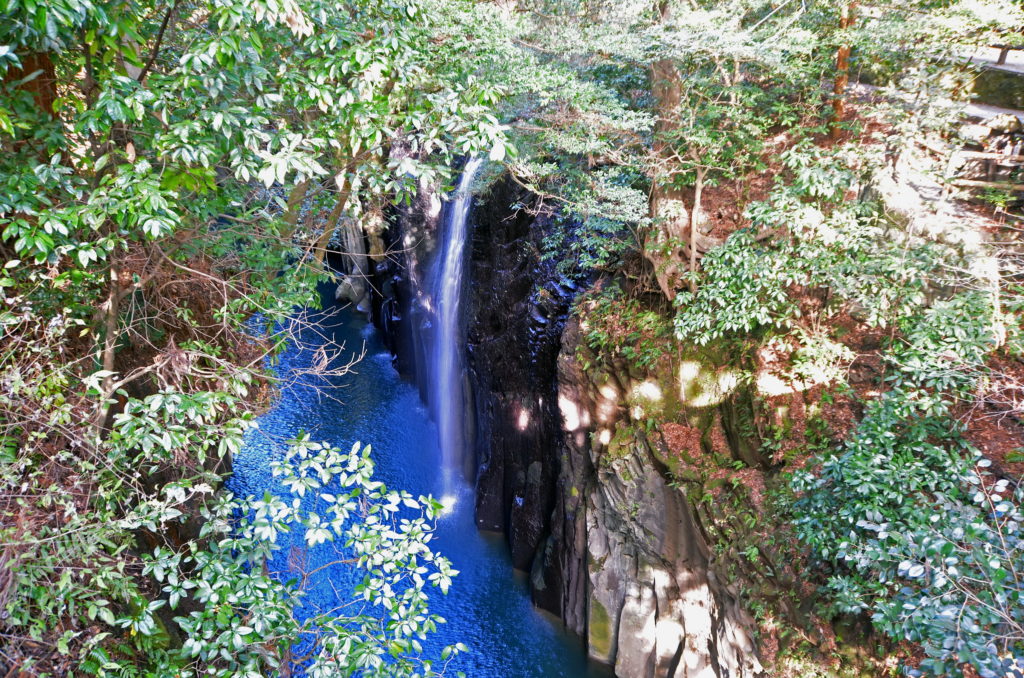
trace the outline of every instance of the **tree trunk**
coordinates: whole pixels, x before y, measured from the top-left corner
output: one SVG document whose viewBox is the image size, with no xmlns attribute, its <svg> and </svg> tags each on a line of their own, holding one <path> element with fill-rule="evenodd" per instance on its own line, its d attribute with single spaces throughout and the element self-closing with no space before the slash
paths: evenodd
<svg viewBox="0 0 1024 678">
<path fill-rule="evenodd" d="M 690 291 L 696 293 L 696 281 L 694 277 L 696 273 L 697 265 L 697 257 L 699 234 L 698 230 L 701 211 L 701 204 L 703 187 L 707 170 L 700 166 L 696 171 L 696 180 L 694 198 L 690 219 L 690 264 L 689 268 L 691 276 L 690 285 Z"/>
<path fill-rule="evenodd" d="M 18 89 L 30 93 L 37 109 L 43 113 L 47 119 L 60 122 L 54 110 L 58 95 L 55 67 L 50 54 L 46 52 L 39 52 L 21 55 L 21 68 L 10 66 L 3 75 L 2 84 L 6 85 L 36 75 L 31 79 L 18 85 Z M 36 150 L 36 155 L 41 162 L 48 163 L 50 158 L 46 144 L 30 137 L 14 142 L 17 146 L 26 145 Z M 4 139 L 0 147 L 5 152 L 10 150 L 9 139 Z M 60 150 L 62 165 L 66 158 L 66 151 Z"/>
<path fill-rule="evenodd" d="M 286 225 L 283 235 L 285 240 L 291 239 L 295 232 L 300 212 L 309 188 L 309 181 L 305 180 L 295 185 L 289 194 L 284 215 L 284 221 Z"/>
<path fill-rule="evenodd" d="M 39 73 L 36 77 L 20 85 L 19 89 L 31 93 L 37 108 L 44 112 L 50 117 L 54 116 L 54 107 L 57 97 L 57 82 L 54 65 L 49 53 L 39 52 L 21 56 L 21 68 L 9 67 L 2 80 L 4 84 L 23 79 L 35 73 Z"/>
<path fill-rule="evenodd" d="M 330 214 L 324 227 L 324 231 L 314 246 L 313 251 L 314 257 L 318 264 L 322 264 L 325 258 L 327 247 L 342 215 L 344 207 L 348 200 L 351 192 L 348 186 L 347 176 L 342 175 L 343 178 L 339 181 L 339 192 L 335 205 Z"/>
<path fill-rule="evenodd" d="M 649 214 L 653 222 L 652 235 L 645 244 L 644 254 L 654 267 L 656 279 L 662 292 L 670 301 L 674 299 L 682 270 L 680 265 L 684 258 L 687 224 L 689 220 L 681 188 L 677 184 L 678 172 L 674 171 L 674 161 L 670 142 L 667 138 L 678 126 L 679 107 L 681 100 L 681 78 L 673 60 L 661 60 L 652 65 L 650 71 L 652 90 L 656 103 L 656 115 L 654 149 L 656 163 L 652 178 L 652 185 L 649 200 Z"/>
<path fill-rule="evenodd" d="M 94 426 L 98 436 L 104 428 L 110 408 L 109 400 L 113 395 L 114 374 L 117 342 L 119 332 L 120 302 L 123 295 L 119 274 L 113 261 L 109 269 L 108 280 L 109 287 L 108 298 L 101 308 L 103 332 L 102 340 L 97 346 L 97 357 L 102 369 L 105 373 L 102 379 L 100 398 L 94 418 Z"/>
<path fill-rule="evenodd" d="M 851 47 L 844 35 L 844 42 L 838 47 L 836 57 L 836 76 L 833 91 L 833 114 L 830 133 L 833 140 L 838 140 L 842 134 L 841 124 L 846 116 L 845 96 L 849 77 L 849 60 Z M 843 31 L 847 30 L 853 25 L 856 6 L 856 1 L 854 0 L 843 6 L 841 11 L 839 28 Z"/>
</svg>

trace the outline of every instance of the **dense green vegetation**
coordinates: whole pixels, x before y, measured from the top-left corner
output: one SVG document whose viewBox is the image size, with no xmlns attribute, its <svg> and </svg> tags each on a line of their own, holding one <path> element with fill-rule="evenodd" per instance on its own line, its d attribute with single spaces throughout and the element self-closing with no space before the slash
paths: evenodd
<svg viewBox="0 0 1024 678">
<path fill-rule="evenodd" d="M 299 432 L 275 473 L 298 499 L 317 493 L 327 509 L 265 497 L 232 497 L 220 487 L 254 414 L 274 393 L 266 361 L 282 350 L 292 309 L 315 304 L 325 254 L 343 231 L 377 229 L 383 213 L 414 194 L 419 182 L 445 183 L 461 156 L 486 155 L 539 198 L 527 206 L 549 219 L 545 252 L 568 278 L 603 282 L 581 300 L 590 349 L 650 371 L 688 346 L 725 346 L 743 361 L 765 345 L 788 345 L 792 378 L 839 394 L 853 353 L 844 343 L 841 319 L 884 333 L 881 373 L 845 439 L 817 435 L 800 467 L 772 461 L 776 509 L 759 519 L 786 521 L 800 541 L 788 546 L 820 574 L 820 618 L 861 614 L 885 638 L 919 644 L 926 658 L 911 670 L 954 676 L 970 665 L 985 678 L 1003 675 L 1024 650 L 1022 491 L 1015 478 L 994 471 L 965 433 L 964 413 L 982 402 L 1002 360 L 1021 361 L 1019 260 L 958 234 L 917 232 L 891 210 L 879 182 L 923 142 L 945 154 L 962 143 L 954 127 L 970 74 L 960 49 L 1008 42 L 1024 21 L 1019 5 L 998 0 L 886 3 L 726 1 L 243 0 L 142 2 L 0 0 L 0 316 L 3 390 L 0 394 L 0 596 L 3 658 L 31 675 L 268 676 L 285 662 L 313 660 L 309 675 L 433 675 L 460 646 L 426 658 L 418 641 L 439 623 L 426 608 L 425 589 L 450 586 L 451 565 L 428 547 L 438 504 L 379 486 L 366 453 L 320 446 Z M 345 540 L 368 575 L 353 599 L 366 601 L 353 616 L 296 620 L 301 590 L 264 569 L 279 531 L 302 528 L 309 545 Z M 852 75 L 880 86 L 878 98 L 853 97 L 845 81 Z M 291 658 L 289 647 L 310 632 L 319 638 L 313 657 Z"/>
<path fill-rule="evenodd" d="M 316 2 L 119 3 L 70 1 L 57 3 L 7 2 L 0 9 L 0 132 L 2 136 L 0 227 L 3 239 L 3 388 L 0 405 L 2 439 L 4 662 L 40 674 L 260 676 L 279 664 L 298 635 L 311 629 L 323 635 L 319 658 L 321 675 L 389 662 L 396 674 L 413 670 L 418 637 L 436 622 L 423 612 L 422 586 L 448 584 L 448 565 L 424 547 L 437 506 L 373 485 L 365 457 L 342 455 L 301 442 L 281 470 L 298 496 L 340 476 L 348 493 L 333 496 L 331 522 L 267 498 L 231 498 L 217 488 L 267 387 L 264 360 L 284 343 L 268 332 L 298 305 L 314 304 L 319 261 L 342 215 L 357 217 L 403 195 L 416 176 L 446 173 L 454 153 L 503 154 L 502 132 L 486 106 L 491 96 L 452 56 L 461 45 L 432 43 L 447 7 L 440 3 Z M 388 610 L 389 624 L 365 616 L 299 623 L 292 615 L 298 592 L 263 571 L 277 531 L 295 520 L 304 522 L 311 545 L 344 535 L 361 553 L 368 609 Z M 403 501 L 413 521 L 409 531 L 389 529 Z M 358 521 L 347 520 L 360 491 L 369 499 Z M 401 161 L 390 151 L 397 142 L 414 151 Z"/>
<path fill-rule="evenodd" d="M 807 440 L 812 456 L 781 492 L 779 513 L 751 520 L 789 520 L 808 550 L 806 567 L 832 573 L 822 579 L 823 616 L 868 613 L 876 629 L 893 639 L 919 642 L 927 658 L 911 670 L 948 676 L 971 664 L 985 676 L 1004 675 L 1022 651 L 1018 479 L 985 471 L 990 464 L 963 436 L 963 412 L 983 399 L 997 356 L 1020 357 L 1018 261 L 992 248 L 967 246 L 952 233 L 916 235 L 873 188 L 924 137 L 950 149 L 957 146 L 953 100 L 962 95 L 963 64 L 942 59 L 966 42 L 984 44 L 1020 24 L 1019 8 L 975 3 L 919 3 L 895 11 L 860 3 L 852 27 L 844 3 L 802 5 L 733 2 L 676 8 L 672 3 L 586 3 L 573 12 L 539 8 L 528 22 L 532 55 L 572 83 L 546 110 L 515 109 L 543 124 L 513 125 L 525 158 L 514 167 L 536 188 L 565 200 L 552 252 L 561 252 L 566 240 L 578 254 L 563 267 L 593 266 L 629 280 L 626 298 L 619 283 L 579 305 L 590 350 L 647 369 L 689 345 L 729 345 L 747 379 L 757 380 L 748 360 L 760 347 L 787 346 L 791 380 L 842 385 L 853 352 L 842 342 L 841 315 L 852 313 L 863 327 L 886 329 L 883 375 L 848 440 Z M 858 103 L 856 116 L 821 86 L 825 80 L 844 92 L 843 60 L 852 52 L 858 76 L 893 88 L 894 99 Z M 718 186 L 714 210 L 729 199 L 745 211 L 735 232 L 716 227 L 701 203 Z M 763 442 L 768 452 L 787 436 L 782 429 Z M 753 557 L 768 572 L 786 563 Z M 676 342 L 665 340 L 664 320 L 674 323 Z M 650 295 L 662 292 L 674 310 Z M 629 259 L 641 252 L 648 265 Z"/>
</svg>

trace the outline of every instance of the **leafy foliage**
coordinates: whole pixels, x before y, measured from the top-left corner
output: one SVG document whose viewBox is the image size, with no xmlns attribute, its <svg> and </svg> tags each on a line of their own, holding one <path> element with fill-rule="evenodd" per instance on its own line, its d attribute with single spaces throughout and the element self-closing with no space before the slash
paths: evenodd
<svg viewBox="0 0 1024 678">
<path fill-rule="evenodd" d="M 604 359 L 623 359 L 632 367 L 650 369 L 655 367 L 671 346 L 668 342 L 672 328 L 657 308 L 651 308 L 641 300 L 624 292 L 616 285 L 606 289 L 591 293 L 577 301 L 575 312 L 582 317 L 581 327 L 587 346 Z"/>
<path fill-rule="evenodd" d="M 321 626 L 320 671 L 430 673 L 419 661 L 418 636 L 435 625 L 416 593 L 426 566 L 447 586 L 445 563 L 413 543 L 429 539 L 430 503 L 420 504 L 421 517 L 392 525 L 391 496 L 369 483 L 367 463 L 306 446 L 304 453 L 326 465 L 323 478 L 303 481 L 310 492 L 333 479 L 382 503 L 360 528 L 339 522 L 311 528 L 312 512 L 227 497 L 218 487 L 252 414 L 268 397 L 271 385 L 262 367 L 288 340 L 272 330 L 296 308 L 317 303 L 316 284 L 326 276 L 320 262 L 339 221 L 360 219 L 408 196 L 419 178 L 443 179 L 456 155 L 485 154 L 499 160 L 513 151 L 490 107 L 499 91 L 474 77 L 470 42 L 445 34 L 435 18 L 472 12 L 471 6 L 447 0 L 326 3 L 315 0 L 156 3 L 62 0 L 0 3 L 0 251 L 5 265 L 0 273 L 0 437 L 3 441 L 0 579 L 5 655 L 28 671 L 58 675 L 261 675 L 286 660 L 290 645 L 314 629 L 296 618 L 297 593 L 263 570 L 274 536 L 239 517 L 251 513 L 279 529 L 304 520 L 313 544 L 342 536 L 379 554 L 361 562 L 372 576 L 367 592 L 390 586 L 401 604 L 382 626 L 368 621 L 390 598 L 373 593 L 362 615 Z M 328 359 L 325 371 L 344 371 Z"/>
<path fill-rule="evenodd" d="M 883 326 L 924 300 L 923 275 L 936 266 L 936 255 L 929 246 L 906 248 L 892 237 L 891 229 L 870 204 L 841 201 L 862 173 L 868 173 L 872 164 L 870 155 L 858 159 L 860 173 L 849 168 L 842 154 L 799 145 L 781 156 L 792 178 L 778 182 L 766 201 L 751 204 L 747 210 L 753 225 L 730 236 L 724 246 L 712 250 L 703 261 L 703 272 L 697 292 L 683 291 L 677 297 L 676 335 L 701 344 L 732 335 L 748 334 L 756 330 L 785 330 L 793 327 L 801 312 L 795 291 L 827 290 L 843 302 L 858 307 L 870 323 Z M 824 313 L 837 311 L 835 305 Z"/>
<path fill-rule="evenodd" d="M 1007 480 L 989 497 L 996 478 L 983 479 L 986 464 L 963 438 L 952 408 L 959 402 L 970 401 L 988 373 L 987 361 L 1004 331 L 991 281 L 960 278 L 961 292 L 929 301 L 929 294 L 948 271 L 963 268 L 959 253 L 901 235 L 869 202 L 847 202 L 851 189 L 870 175 L 875 162 L 868 154 L 798 145 L 781 155 L 788 171 L 765 201 L 747 207 L 753 228 L 736 233 L 705 257 L 696 292 L 684 291 L 677 296 L 676 336 L 702 345 L 735 337 L 788 335 L 797 345 L 794 361 L 823 340 L 818 331 L 841 311 L 853 312 L 871 326 L 892 327 L 900 333 L 885 355 L 892 368 L 885 380 L 889 389 L 869 405 L 851 437 L 835 452 L 819 453 L 814 469 L 796 473 L 793 482 L 799 496 L 790 508 L 797 534 L 818 559 L 835 567 L 827 586 L 834 612 L 870 612 L 876 628 L 893 638 L 919 641 L 929 657 L 919 669 L 933 675 L 956 674 L 968 663 L 985 676 L 1009 675 L 1022 651 L 1015 572 L 1020 556 L 1016 519 L 1020 504 Z"/>
<path fill-rule="evenodd" d="M 805 281 L 807 276 L 789 252 L 782 251 L 771 245 L 766 247 L 758 245 L 750 231 L 741 231 L 732 235 L 725 245 L 711 251 L 703 262 L 705 273 L 701 280 L 702 284 L 696 293 L 685 291 L 677 295 L 676 304 L 681 310 L 674 321 L 677 335 L 702 345 L 729 335 L 746 334 L 761 328 L 783 329 L 789 326 L 799 310 L 790 292 L 791 287 Z"/>
<path fill-rule="evenodd" d="M 903 10 L 862 2 L 854 25 L 839 20 L 846 3 L 589 1 L 473 3 L 459 0 L 284 0 L 0 2 L 0 377 L 1 587 L 4 637 L 32 671 L 105 675 L 260 675 L 285 662 L 296 639 L 313 637 L 309 674 L 427 674 L 444 668 L 420 657 L 419 639 L 439 622 L 425 607 L 426 586 L 447 587 L 451 567 L 427 548 L 436 505 L 374 484 L 366 454 L 345 454 L 299 437 L 276 472 L 297 500 L 227 497 L 218 484 L 256 408 L 272 387 L 260 366 L 287 342 L 270 330 L 295 307 L 314 303 L 321 262 L 340 224 L 378 223 L 385 205 L 408 199 L 420 181 L 444 182 L 457 155 L 509 161 L 515 178 L 538 196 L 527 206 L 552 217 L 546 251 L 566 274 L 617 273 L 629 281 L 580 301 L 587 343 L 598 352 L 648 370 L 683 341 L 701 343 L 783 335 L 797 345 L 792 373 L 802 379 L 850 356 L 826 329 L 840 311 L 893 331 L 887 378 L 852 437 L 793 481 L 802 493 L 792 508 L 803 541 L 835 574 L 830 583 L 836 610 L 870 610 L 879 630 L 923 643 L 932 673 L 952 673 L 965 661 L 990 674 L 1005 674 L 1008 656 L 1019 653 L 1019 491 L 984 474 L 952 418 L 952 407 L 972 398 L 991 354 L 1013 330 L 1001 281 L 961 273 L 961 252 L 922 243 L 887 220 L 861 189 L 909 139 L 950 119 L 946 98 L 965 80 L 952 56 L 959 45 L 994 43 L 1021 23 L 1020 8 L 1001 0 L 907 3 Z M 279 533 L 300 528 L 310 548 L 343 542 L 339 557 L 368 572 L 352 614 L 301 621 L 294 613 L 302 595 L 263 570 Z M 886 148 L 821 144 L 831 101 L 820 84 L 835 75 L 836 49 L 850 49 L 854 67 L 882 86 L 889 108 Z M 771 195 L 745 207 L 749 226 L 721 242 L 701 224 L 701 190 L 763 173 L 772 153 L 782 161 Z M 672 318 L 650 299 L 652 276 L 676 310 Z M 859 124 L 836 119 L 830 128 L 858 135 Z"/>
</svg>

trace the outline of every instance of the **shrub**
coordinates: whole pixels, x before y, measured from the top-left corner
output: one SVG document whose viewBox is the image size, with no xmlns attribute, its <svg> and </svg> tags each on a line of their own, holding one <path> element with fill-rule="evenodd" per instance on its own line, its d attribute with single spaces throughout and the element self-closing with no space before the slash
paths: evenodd
<svg viewBox="0 0 1024 678">
<path fill-rule="evenodd" d="M 995 343 L 984 301 L 974 292 L 938 302 L 902 323 L 904 335 L 888 356 L 898 369 L 889 379 L 896 386 L 870 405 L 853 435 L 838 453 L 823 456 L 815 470 L 796 473 L 792 482 L 799 496 L 793 505 L 798 536 L 820 559 L 836 568 L 827 585 L 835 610 L 850 613 L 870 612 L 875 627 L 891 637 L 920 642 L 927 656 L 920 669 L 935 675 L 960 675 L 963 664 L 975 667 L 984 678 L 1009 676 L 1015 660 L 1024 658 L 1024 620 L 1019 573 L 1024 572 L 1024 544 L 1021 540 L 1021 486 L 993 478 L 983 470 L 990 465 L 962 438 L 962 425 L 949 414 L 953 398 L 967 396 L 984 370 L 984 359 Z"/>
</svg>

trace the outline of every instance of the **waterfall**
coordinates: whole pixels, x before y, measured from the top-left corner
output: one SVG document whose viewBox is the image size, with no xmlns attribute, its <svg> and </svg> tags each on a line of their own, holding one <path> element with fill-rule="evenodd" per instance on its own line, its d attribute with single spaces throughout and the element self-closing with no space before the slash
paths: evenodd
<svg viewBox="0 0 1024 678">
<path fill-rule="evenodd" d="M 465 249 L 468 227 L 468 218 L 472 200 L 470 189 L 474 176 L 481 164 L 481 159 L 471 158 L 465 166 L 455 195 L 448 207 L 442 225 L 439 248 L 433 276 L 431 294 L 435 306 L 434 314 L 433 377 L 428 387 L 428 397 L 438 430 L 442 454 L 445 495 L 441 500 L 450 506 L 454 499 L 467 443 L 465 439 L 465 419 L 466 397 L 464 385 L 463 339 L 460 301 L 464 283 Z"/>
</svg>

